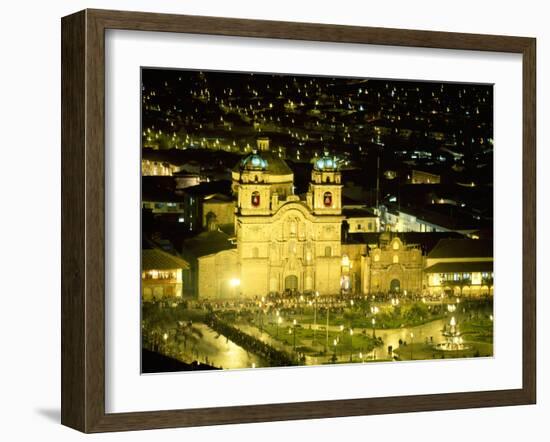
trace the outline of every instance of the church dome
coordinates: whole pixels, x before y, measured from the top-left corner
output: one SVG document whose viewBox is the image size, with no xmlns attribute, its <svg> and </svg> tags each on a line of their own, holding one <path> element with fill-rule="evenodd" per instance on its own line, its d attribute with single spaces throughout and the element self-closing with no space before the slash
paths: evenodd
<svg viewBox="0 0 550 442">
<path fill-rule="evenodd" d="M 334 171 L 338 169 L 338 160 L 336 157 L 330 156 L 326 153 L 323 157 L 314 159 L 313 162 L 314 169 L 318 171 Z"/>
<path fill-rule="evenodd" d="M 233 172 L 235 173 L 239 173 L 247 171 L 263 171 L 272 176 L 287 177 L 291 182 L 293 178 L 293 172 L 284 160 L 270 152 L 263 152 L 260 154 L 256 152 L 246 156 L 234 167 Z"/>
<path fill-rule="evenodd" d="M 268 163 L 266 159 L 265 159 L 260 155 L 255 152 L 247 156 L 242 159 L 239 164 L 239 169 L 243 171 L 247 170 L 252 171 L 266 171 L 268 167 Z"/>
</svg>

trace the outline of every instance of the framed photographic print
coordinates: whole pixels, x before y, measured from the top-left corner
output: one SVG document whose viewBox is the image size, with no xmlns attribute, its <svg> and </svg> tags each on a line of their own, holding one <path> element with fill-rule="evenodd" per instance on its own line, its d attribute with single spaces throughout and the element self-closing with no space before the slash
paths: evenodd
<svg viewBox="0 0 550 442">
<path fill-rule="evenodd" d="M 62 423 L 85 432 L 97 432 L 529 404 L 536 399 L 535 302 L 536 224 L 535 189 L 535 40 L 531 38 L 94 10 L 85 10 L 62 19 Z"/>
</svg>

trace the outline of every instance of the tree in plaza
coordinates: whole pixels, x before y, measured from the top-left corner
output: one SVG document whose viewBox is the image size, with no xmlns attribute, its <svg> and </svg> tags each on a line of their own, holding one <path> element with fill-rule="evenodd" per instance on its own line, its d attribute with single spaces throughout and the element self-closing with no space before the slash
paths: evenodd
<svg viewBox="0 0 550 442">
<path fill-rule="evenodd" d="M 424 320 L 429 317 L 430 313 L 429 309 L 426 305 L 422 303 L 417 302 L 412 305 L 404 315 L 405 319 L 409 322 L 413 323 L 420 322 Z"/>
</svg>

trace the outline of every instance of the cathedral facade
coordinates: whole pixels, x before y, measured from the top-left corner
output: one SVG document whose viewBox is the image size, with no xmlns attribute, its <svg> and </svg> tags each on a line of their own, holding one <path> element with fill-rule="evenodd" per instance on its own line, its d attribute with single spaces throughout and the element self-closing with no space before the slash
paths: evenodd
<svg viewBox="0 0 550 442">
<path fill-rule="evenodd" d="M 302 292 L 317 291 L 321 294 L 339 293 L 341 288 L 342 254 L 341 232 L 342 226 L 342 191 L 341 174 L 335 159 L 326 155 L 314 162 L 308 193 L 301 198 L 293 192 L 293 174 L 284 161 L 265 149 L 245 157 L 232 172 L 233 186 L 237 201 L 236 205 L 235 228 L 237 243 L 237 255 L 241 297 L 250 297 L 288 290 Z"/>
</svg>

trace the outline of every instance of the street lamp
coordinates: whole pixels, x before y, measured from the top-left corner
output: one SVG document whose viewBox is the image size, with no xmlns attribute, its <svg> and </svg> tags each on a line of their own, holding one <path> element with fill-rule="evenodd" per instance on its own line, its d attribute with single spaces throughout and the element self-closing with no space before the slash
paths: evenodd
<svg viewBox="0 0 550 442">
<path fill-rule="evenodd" d="M 316 340 L 316 326 L 317 328 L 316 321 L 316 317 L 317 303 L 317 299 L 319 295 L 319 292 L 317 291 L 315 292 L 314 305 L 314 320 L 313 337 L 313 341 L 312 346 L 315 346 Z"/>
<path fill-rule="evenodd" d="M 230 287 L 231 286 L 233 289 L 233 295 L 236 299 L 237 295 L 237 289 L 240 285 L 241 281 L 237 278 L 233 278 L 229 280 Z"/>
<path fill-rule="evenodd" d="M 276 324 L 277 322 L 277 330 L 276 335 L 278 339 L 279 333 L 279 327 L 282 322 L 282 317 L 278 316 L 277 319 Z"/>
<path fill-rule="evenodd" d="M 379 312 L 379 308 L 376 306 L 371 306 L 370 311 L 373 316 L 371 320 L 373 331 L 373 338 L 375 338 L 375 325 L 376 321 L 375 317 L 378 312 Z"/>
<path fill-rule="evenodd" d="M 353 348 L 353 343 L 352 339 L 353 335 L 353 330 L 351 327 L 349 331 L 350 337 L 350 362 L 352 362 Z"/>
<path fill-rule="evenodd" d="M 168 349 L 167 345 L 168 333 L 164 333 L 162 338 L 163 338 L 164 343 L 163 344 L 163 350 L 165 354 L 168 354 Z"/>
<path fill-rule="evenodd" d="M 344 329 L 345 329 L 344 325 L 340 325 L 339 329 L 340 329 L 341 334 L 342 346 L 344 343 Z M 343 347 L 341 350 L 341 353 L 343 353 Z"/>
<path fill-rule="evenodd" d="M 329 350 L 329 321 L 330 307 L 327 303 L 326 312 L 326 335 L 325 352 L 328 352 Z"/>
<path fill-rule="evenodd" d="M 297 322 L 295 318 L 293 321 L 293 347 L 295 353 L 296 351 L 296 330 Z"/>
<path fill-rule="evenodd" d="M 410 334 L 411 341 L 410 345 L 411 349 L 410 354 L 411 354 L 410 359 L 413 360 L 413 344 L 414 334 L 412 331 Z"/>
</svg>

